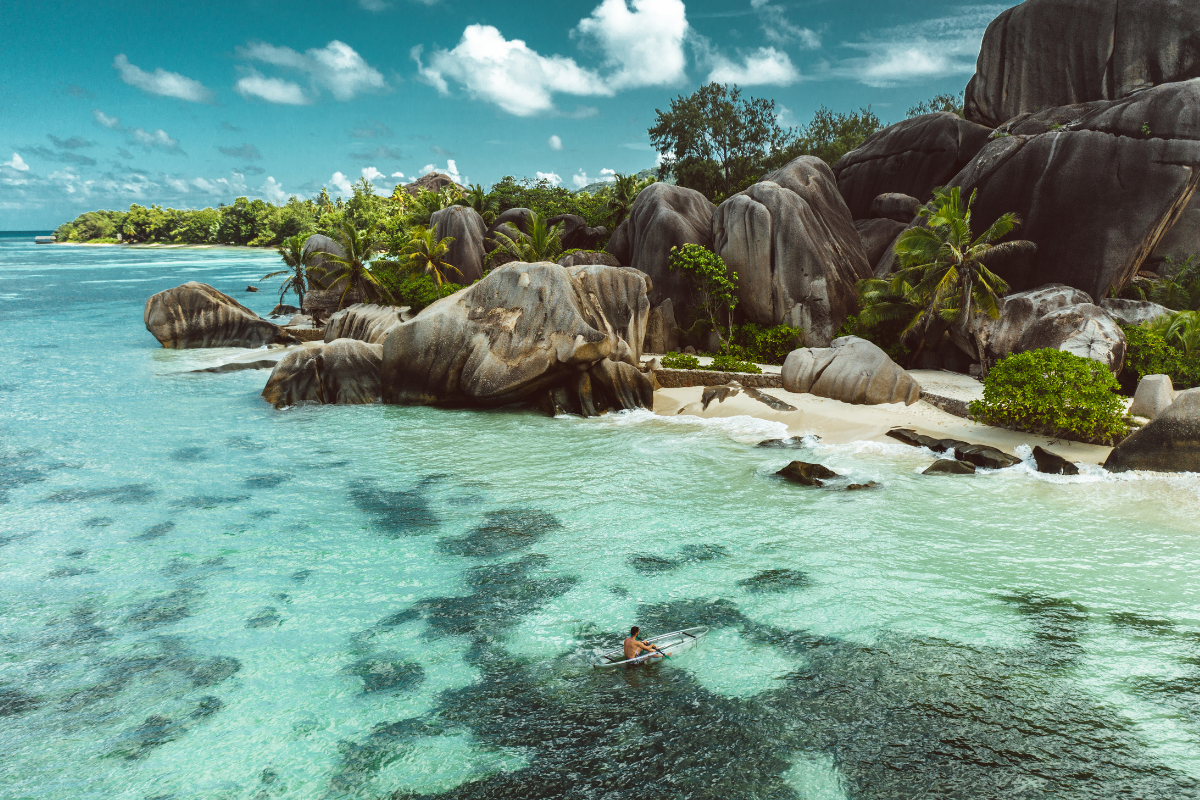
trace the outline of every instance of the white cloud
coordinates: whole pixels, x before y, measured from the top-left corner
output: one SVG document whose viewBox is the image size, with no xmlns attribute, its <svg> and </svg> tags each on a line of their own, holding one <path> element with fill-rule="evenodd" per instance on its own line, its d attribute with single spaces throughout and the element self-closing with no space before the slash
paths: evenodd
<svg viewBox="0 0 1200 800">
<path fill-rule="evenodd" d="M 179 146 L 179 142 L 160 128 L 151 133 L 141 128 L 136 128 L 129 131 L 130 142 L 140 146 L 147 151 L 154 150 L 183 155 L 184 153 Z"/>
<path fill-rule="evenodd" d="M 341 172 L 337 171 L 330 177 L 330 182 L 337 191 L 343 196 L 348 197 L 352 196 L 353 192 L 352 185 L 346 176 Z"/>
<path fill-rule="evenodd" d="M 797 81 L 801 77 L 787 54 L 772 47 L 762 47 L 744 56 L 741 63 L 736 63 L 724 56 L 717 54 L 712 56 L 712 68 L 707 80 L 711 82 L 737 84 L 741 86 L 768 85 L 786 86 Z"/>
<path fill-rule="evenodd" d="M 373 166 L 362 168 L 361 174 L 369 181 L 374 181 L 380 178 L 386 177 L 384 173 L 381 172 Z"/>
<path fill-rule="evenodd" d="M 614 179 L 611 177 L 616 175 L 615 170 L 607 168 L 602 168 L 600 171 L 600 175 L 609 177 L 607 179 Z"/>
<path fill-rule="evenodd" d="M 0 163 L 0 166 L 8 167 L 15 170 L 23 172 L 27 172 L 30 168 L 26 162 L 22 158 L 19 154 L 14 152 L 12 158 L 6 162 Z"/>
<path fill-rule="evenodd" d="M 560 185 L 562 181 L 561 177 L 557 173 L 551 172 L 541 172 L 536 172 L 536 177 L 539 181 L 544 180 L 548 181 L 551 185 L 556 186 Z"/>
<path fill-rule="evenodd" d="M 125 54 L 118 54 L 113 61 L 113 67 L 119 71 L 121 79 L 126 83 L 153 94 L 181 99 L 186 101 L 207 103 L 212 101 L 214 94 L 200 82 L 182 75 L 158 68 L 151 74 L 130 63 Z"/>
<path fill-rule="evenodd" d="M 281 185 L 273 177 L 269 176 L 259 190 L 262 195 L 269 201 L 278 205 L 283 203 L 286 199 L 286 194 Z"/>
<path fill-rule="evenodd" d="M 307 75 L 315 92 L 319 88 L 327 89 L 338 101 L 346 101 L 361 93 L 386 89 L 387 85 L 382 74 L 371 66 L 350 46 L 338 40 L 332 40 L 324 48 L 313 48 L 301 53 L 286 47 L 275 46 L 264 42 L 253 42 L 237 51 L 240 56 L 247 59 L 298 71 Z"/>
<path fill-rule="evenodd" d="M 515 116 L 527 116 L 553 109 L 552 93 L 557 92 L 576 95 L 612 95 L 611 91 L 595 72 L 581 67 L 572 59 L 560 56 L 545 57 L 532 50 L 521 40 L 506 40 L 496 27 L 474 24 L 466 28 L 458 45 L 452 51 L 438 50 L 430 54 L 428 66 L 421 61 L 421 46 L 414 47 L 411 54 L 423 79 L 443 93 L 448 93 L 447 77 L 463 85 L 472 97 L 494 103 Z"/>
<path fill-rule="evenodd" d="M 404 180 L 406 178 L 402 172 L 396 172 L 392 173 L 390 177 L 395 178 L 400 180 Z"/>
<path fill-rule="evenodd" d="M 591 182 L 581 167 L 579 172 L 571 177 L 572 182 L 576 189 L 580 189 L 586 186 Z"/>
<path fill-rule="evenodd" d="M 234 86 L 235 91 L 244 98 L 258 98 L 275 104 L 304 105 L 313 102 L 298 84 L 279 78 L 267 77 L 255 70 L 251 69 L 248 74 L 239 79 Z"/>
<path fill-rule="evenodd" d="M 821 44 L 820 36 L 813 30 L 796 26 L 788 20 L 784 6 L 771 5 L 765 0 L 751 0 L 751 7 L 758 11 L 762 29 L 768 42 L 781 46 L 796 42 L 804 49 L 818 49 Z"/>
<path fill-rule="evenodd" d="M 120 119 L 116 117 L 111 117 L 105 114 L 100 109 L 93 109 L 93 116 L 96 122 L 102 126 L 109 129 L 118 130 L 122 129 Z"/>
<path fill-rule="evenodd" d="M 586 19 L 581 20 L 574 32 L 596 39 L 606 56 L 606 66 L 615 71 L 606 81 L 612 90 L 649 86 L 657 86 L 677 83 L 685 77 L 686 60 L 683 48 L 684 39 L 689 29 L 683 0 L 632 0 L 632 10 L 625 0 L 603 0 Z"/>
<path fill-rule="evenodd" d="M 548 138 L 547 142 L 550 149 L 558 151 L 562 150 L 562 141 L 560 137 L 556 135 L 552 135 Z"/>
</svg>

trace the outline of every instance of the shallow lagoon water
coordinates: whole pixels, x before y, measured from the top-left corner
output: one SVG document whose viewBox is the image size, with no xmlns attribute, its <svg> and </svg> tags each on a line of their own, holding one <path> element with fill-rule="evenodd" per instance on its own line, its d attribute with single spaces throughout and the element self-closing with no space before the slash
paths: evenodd
<svg viewBox="0 0 1200 800">
<path fill-rule="evenodd" d="M 381 406 L 273 409 L 258 397 L 268 373 L 187 374 L 233 352 L 161 350 L 141 324 L 147 296 L 190 279 L 207 281 L 264 314 L 277 297 L 242 290 L 277 263 L 268 251 L 43 246 L 0 239 L 0 321 L 8 343 L 0 355 L 0 798 L 629 797 L 649 780 L 657 792 L 690 798 L 1200 797 L 1200 524 L 1200 479 L 1195 476 L 1040 476 L 1024 466 L 967 477 L 920 476 L 933 455 L 897 444 L 755 448 L 780 429 L 752 419 L 703 421 L 634 412 L 590 420 L 546 418 L 522 409 L 476 412 Z M 636 623 L 649 633 L 704 623 L 714 630 L 705 643 L 672 662 L 620 673 L 590 671 L 586 657 Z M 793 457 L 811 457 L 879 490 L 801 489 L 772 476 Z"/>
</svg>

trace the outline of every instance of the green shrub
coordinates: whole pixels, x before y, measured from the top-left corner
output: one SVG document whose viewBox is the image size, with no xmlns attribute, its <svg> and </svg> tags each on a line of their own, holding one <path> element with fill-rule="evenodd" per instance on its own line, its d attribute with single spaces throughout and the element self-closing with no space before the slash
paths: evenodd
<svg viewBox="0 0 1200 800">
<path fill-rule="evenodd" d="M 786 325 L 777 325 L 765 330 L 753 323 L 735 326 L 728 350 L 729 355 L 747 361 L 756 363 L 781 364 L 791 351 L 802 346 L 803 336 L 802 329 Z"/>
<path fill-rule="evenodd" d="M 439 288 L 432 278 L 422 273 L 411 273 L 402 270 L 397 262 L 377 262 L 373 266 L 373 271 L 382 284 L 394 297 L 398 305 L 410 305 L 415 313 L 439 299 L 464 288 L 458 284 L 447 282 Z"/>
<path fill-rule="evenodd" d="M 699 361 L 694 355 L 669 352 L 661 357 L 660 362 L 663 367 L 669 369 L 684 369 L 695 370 L 701 368 Z"/>
<path fill-rule="evenodd" d="M 756 374 L 761 374 L 762 370 L 755 364 L 735 357 L 730 355 L 715 355 L 710 364 L 701 368 L 712 371 L 749 373 Z"/>
<path fill-rule="evenodd" d="M 1116 392 L 1120 386 L 1109 370 L 1099 362 L 1056 349 L 1041 349 L 1008 356 L 993 367 L 984 381 L 984 400 L 971 402 L 970 412 L 977 421 L 1057 438 L 1069 438 L 1087 442 L 1108 443 L 1121 438 L 1129 431 L 1123 418 L 1124 404 Z"/>
<path fill-rule="evenodd" d="M 1171 377 L 1175 388 L 1180 390 L 1200 385 L 1200 356 L 1187 357 L 1182 351 L 1172 346 L 1159 331 L 1143 326 L 1121 326 L 1126 338 L 1126 356 L 1121 378 L 1122 388 L 1131 393 L 1142 378 L 1151 374 L 1164 374 Z"/>
</svg>

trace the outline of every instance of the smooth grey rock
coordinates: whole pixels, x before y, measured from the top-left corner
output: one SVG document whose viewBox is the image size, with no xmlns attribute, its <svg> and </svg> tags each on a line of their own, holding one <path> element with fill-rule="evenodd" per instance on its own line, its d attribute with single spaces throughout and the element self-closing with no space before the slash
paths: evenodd
<svg viewBox="0 0 1200 800">
<path fill-rule="evenodd" d="M 674 315 L 674 308 L 672 300 L 668 298 L 658 306 L 651 309 L 648 316 L 646 336 L 644 342 L 644 347 L 647 352 L 662 354 L 679 351 L 679 334 L 677 325 Z"/>
<path fill-rule="evenodd" d="M 546 221 L 549 226 L 561 225 L 560 240 L 564 249 L 577 249 L 590 250 L 595 248 L 604 238 L 609 233 L 604 226 L 589 227 L 583 217 L 571 214 L 564 214 L 551 217 Z M 586 262 L 590 263 L 604 263 L 602 262 Z"/>
<path fill-rule="evenodd" d="M 879 195 L 872 201 L 870 210 L 872 218 L 882 218 L 905 224 L 909 223 L 916 217 L 922 201 L 907 194 L 896 192 L 887 192 Z"/>
<path fill-rule="evenodd" d="M 922 474 L 929 475 L 943 474 L 944 475 L 954 475 L 975 474 L 976 470 L 975 466 L 968 462 L 950 459 L 939 459 L 927 468 Z"/>
<path fill-rule="evenodd" d="M 687 244 L 698 244 L 711 250 L 713 245 L 713 215 L 716 207 L 700 193 L 694 190 L 658 182 L 639 192 L 628 217 L 618 226 L 605 248 L 622 264 L 645 272 L 651 278 L 653 285 L 650 296 L 651 305 L 657 306 L 668 298 L 673 300 L 677 315 L 692 306 L 694 293 L 691 281 L 687 275 L 669 270 L 669 254 L 672 247 Z"/>
<path fill-rule="evenodd" d="M 491 253 L 499 245 L 495 234 L 502 233 L 511 238 L 517 234 L 527 234 L 529 221 L 533 212 L 527 208 L 519 207 L 506 210 L 500 214 L 486 230 L 484 242 L 484 248 L 487 253 Z"/>
<path fill-rule="evenodd" d="M 1063 458 L 1038 446 L 1034 446 L 1033 455 L 1037 471 L 1043 473 L 1050 474 L 1077 475 L 1079 471 L 1077 465 Z"/>
<path fill-rule="evenodd" d="M 607 319 L 605 308 L 649 308 L 635 297 L 600 298 L 595 289 L 609 284 L 629 291 L 645 282 L 626 269 L 596 266 L 568 269 L 549 262 L 532 264 L 510 263 L 494 269 L 480 281 L 455 294 L 431 304 L 413 319 L 392 328 L 383 345 L 383 395 L 385 402 L 414 405 L 499 406 L 525 400 L 552 386 L 567 387 L 578 396 L 582 393 L 576 384 L 584 373 L 603 359 L 614 359 L 634 349 L 620 338 L 621 322 Z M 596 271 L 613 270 L 616 274 L 605 278 Z M 651 380 L 629 365 L 649 386 Z"/>
<path fill-rule="evenodd" d="M 855 220 L 854 227 L 858 232 L 870 265 L 876 277 L 883 277 L 876 268 L 884 260 L 884 256 L 890 252 L 900 234 L 909 226 L 891 219 L 881 218 Z M 889 265 L 892 259 L 888 259 Z"/>
<path fill-rule="evenodd" d="M 390 328 L 403 322 L 399 307 L 383 306 L 372 304 L 356 304 L 332 315 L 326 326 L 324 340 L 327 344 L 337 339 L 354 339 L 373 344 L 381 344 Z"/>
<path fill-rule="evenodd" d="M 954 453 L 956 459 L 968 462 L 976 466 L 991 469 L 1002 469 L 1019 464 L 1020 460 L 993 447 L 982 445 L 969 444 L 965 446 L 955 446 Z"/>
<path fill-rule="evenodd" d="M 944 111 L 911 118 L 889 126 L 871 135 L 859 147 L 843 156 L 833 167 L 838 187 L 855 220 L 873 217 L 872 206 L 877 197 L 885 193 L 900 193 L 914 197 L 921 203 L 929 200 L 935 187 L 945 185 L 983 148 L 992 132 L 991 128 L 972 123 Z"/>
<path fill-rule="evenodd" d="M 1099 304 L 1117 323 L 1128 326 L 1136 326 L 1163 316 L 1168 316 L 1176 313 L 1166 307 L 1149 301 L 1144 301 L 1106 297 L 1101 300 Z"/>
<path fill-rule="evenodd" d="M 1086 303 L 1055 310 L 1042 317 L 1026 330 L 1018 344 L 1017 351 L 1022 352 L 1046 348 L 1058 349 L 1105 364 L 1115 374 L 1119 373 L 1124 365 L 1126 342 L 1124 334 L 1111 316 L 1098 306 Z"/>
<path fill-rule="evenodd" d="M 609 356 L 610 360 L 626 362 L 635 367 L 640 365 L 649 312 L 648 294 L 650 286 L 650 280 L 641 272 L 630 268 L 601 265 L 581 265 L 567 268 L 569 274 L 580 282 L 592 303 L 600 309 L 604 321 L 618 338 L 617 350 Z"/>
<path fill-rule="evenodd" d="M 1163 472 L 1200 472 L 1200 387 L 1180 392 L 1170 406 L 1155 419 L 1126 438 L 1111 451 L 1104 465 L 1109 471 L 1145 470 Z"/>
<path fill-rule="evenodd" d="M 815 157 L 801 156 L 721 204 L 713 218 L 713 249 L 738 276 L 738 312 L 748 320 L 768 327 L 784 323 L 804 329 L 806 340 L 820 346 L 828 343 L 847 315 L 858 307 L 856 281 L 873 275 L 859 235 L 827 165 Z"/>
<path fill-rule="evenodd" d="M 1137 416 L 1153 420 L 1160 416 L 1174 401 L 1177 396 L 1171 377 L 1167 375 L 1145 375 L 1138 383 L 1133 402 L 1130 407 L 1128 413 L 1133 416 Z"/>
<path fill-rule="evenodd" d="M 591 265 L 602 265 L 616 267 L 622 266 L 617 258 L 608 252 L 592 252 L 588 251 L 573 253 L 559 258 L 557 263 L 561 266 L 568 267 Z"/>
<path fill-rule="evenodd" d="M 144 321 L 146 327 L 165 348 L 180 349 L 219 347 L 258 347 L 274 343 L 295 343 L 294 339 L 282 331 L 280 327 L 264 319 L 232 298 L 209 285 L 192 281 L 154 295 L 145 302 Z"/>
<path fill-rule="evenodd" d="M 302 326 L 312 326 L 312 319 L 311 315 L 303 314 L 296 314 L 290 318 L 290 320 L 285 324 L 289 327 Z"/>
<path fill-rule="evenodd" d="M 910 375 L 892 361 L 883 350 L 876 345 L 859 337 L 849 336 L 836 339 L 829 348 L 801 348 L 789 354 L 781 370 L 784 390 L 797 393 L 809 393 L 853 404 L 874 404 L 903 402 L 908 406 L 920 399 L 920 386 Z"/>
<path fill-rule="evenodd" d="M 790 463 L 775 474 L 802 485 L 821 487 L 826 480 L 837 478 L 839 474 L 820 464 L 810 463 L 796 460 Z"/>
<path fill-rule="evenodd" d="M 273 316 L 294 315 L 299 313 L 299 309 L 294 306 L 283 304 L 277 304 L 268 315 Z"/>
<path fill-rule="evenodd" d="M 986 29 L 974 74 L 965 91 L 965 116 L 993 128 L 1020 114 L 1090 101 L 1117 99 L 1156 85 L 1186 80 L 1200 75 L 1200 51 L 1195 44 L 1200 36 L 1200 6 L 1178 0 L 1028 0 L 1001 13 Z"/>
<path fill-rule="evenodd" d="M 481 277 L 483 273 L 485 256 L 484 241 L 487 231 L 487 226 L 482 217 L 474 208 L 455 205 L 436 211 L 431 215 L 430 224 L 437 239 L 451 237 L 455 240 L 450 244 L 445 260 L 459 271 L 451 271 L 445 276 L 449 281 L 463 285 L 467 285 Z"/>
<path fill-rule="evenodd" d="M 740 384 L 735 381 L 725 385 L 708 386 L 703 389 L 701 401 L 702 403 L 702 410 L 706 410 L 714 400 L 719 403 L 723 403 L 725 399 L 735 396 L 741 392 L 742 388 Z"/>
<path fill-rule="evenodd" d="M 380 396 L 380 370 L 382 358 L 382 346 L 353 339 L 338 339 L 326 344 L 296 350 L 281 359 L 272 372 L 262 393 L 263 397 L 277 408 L 304 403 L 339 404 L 367 404 L 377 402 Z"/>
</svg>

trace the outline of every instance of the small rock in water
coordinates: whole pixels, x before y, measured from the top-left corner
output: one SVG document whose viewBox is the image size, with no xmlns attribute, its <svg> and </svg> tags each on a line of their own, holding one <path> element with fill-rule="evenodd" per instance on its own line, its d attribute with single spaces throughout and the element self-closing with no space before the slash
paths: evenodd
<svg viewBox="0 0 1200 800">
<path fill-rule="evenodd" d="M 790 437 L 786 438 L 781 438 L 764 440 L 758 443 L 757 447 L 774 448 L 800 448 L 804 446 L 802 440 L 797 437 Z"/>
<path fill-rule="evenodd" d="M 248 285 L 246 289 L 247 292 L 255 293 L 258 292 L 258 288 L 252 285 Z"/>
<path fill-rule="evenodd" d="M 852 491 L 876 488 L 879 484 L 873 480 L 866 483 L 854 483 L 850 484 L 846 487 L 847 491 Z"/>
<path fill-rule="evenodd" d="M 831 479 L 839 477 L 837 473 L 821 465 L 800 461 L 793 461 L 775 474 L 802 485 L 820 487 L 824 485 L 824 480 Z"/>
<path fill-rule="evenodd" d="M 1045 450 L 1039 446 L 1034 446 L 1033 454 L 1038 472 L 1049 474 L 1076 475 L 1079 473 L 1078 467 L 1073 463 L 1060 456 Z"/>
<path fill-rule="evenodd" d="M 959 460 L 966 461 L 980 467 L 991 469 L 1002 469 L 1020 463 L 1020 460 L 995 448 L 982 445 L 967 445 L 966 447 L 955 447 L 955 455 Z"/>
<path fill-rule="evenodd" d="M 971 463 L 949 459 L 938 459 L 921 474 L 974 474 L 976 470 L 975 466 Z"/>
</svg>

